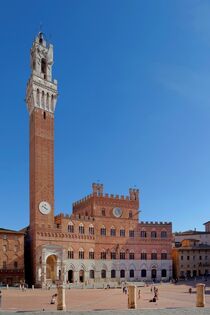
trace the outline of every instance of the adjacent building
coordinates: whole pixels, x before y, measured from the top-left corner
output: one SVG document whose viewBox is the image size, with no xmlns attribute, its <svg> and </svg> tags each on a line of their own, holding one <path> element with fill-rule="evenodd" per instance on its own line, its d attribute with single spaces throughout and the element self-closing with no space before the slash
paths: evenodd
<svg viewBox="0 0 210 315">
<path fill-rule="evenodd" d="M 24 232 L 17 231 L 0 228 L 0 284 L 4 285 L 5 284 L 13 285 L 17 283 L 23 282 L 25 278 L 24 269 Z"/>
<path fill-rule="evenodd" d="M 210 274 L 210 231 L 209 227 L 210 223 L 209 221 L 204 223 L 205 227 L 205 231 L 199 231 L 193 230 L 184 232 L 176 233 L 174 235 L 172 254 L 173 264 L 173 274 L 174 278 L 182 279 L 200 276 L 206 276 Z"/>
</svg>

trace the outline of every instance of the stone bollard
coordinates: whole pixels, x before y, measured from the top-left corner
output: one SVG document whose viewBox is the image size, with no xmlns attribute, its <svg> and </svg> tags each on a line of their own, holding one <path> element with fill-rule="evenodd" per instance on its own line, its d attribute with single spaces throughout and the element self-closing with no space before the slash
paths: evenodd
<svg viewBox="0 0 210 315">
<path fill-rule="evenodd" d="M 34 285 L 32 285 L 32 290 L 34 290 Z"/>
<path fill-rule="evenodd" d="M 58 294 L 57 299 L 57 310 L 64 310 L 64 311 L 66 310 L 65 295 L 65 289 L 63 285 L 59 285 L 57 290 Z"/>
<path fill-rule="evenodd" d="M 204 307 L 205 305 L 205 284 L 199 283 L 196 286 L 197 291 L 196 300 L 196 307 Z"/>
<path fill-rule="evenodd" d="M 9 289 L 9 285 L 7 283 L 6 288 L 7 289 Z"/>
<path fill-rule="evenodd" d="M 136 309 L 136 286 L 135 286 L 131 285 L 133 286 L 128 286 L 128 309 Z"/>
</svg>

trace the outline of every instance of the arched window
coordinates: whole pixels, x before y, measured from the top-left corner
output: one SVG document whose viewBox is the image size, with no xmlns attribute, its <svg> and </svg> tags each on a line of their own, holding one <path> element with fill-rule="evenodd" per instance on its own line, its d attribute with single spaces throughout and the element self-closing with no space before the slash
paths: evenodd
<svg viewBox="0 0 210 315">
<path fill-rule="evenodd" d="M 126 251 L 122 250 L 120 252 L 120 259 L 124 260 L 125 258 L 125 252 Z"/>
<path fill-rule="evenodd" d="M 102 226 L 101 231 L 101 236 L 106 236 L 106 230 L 105 226 Z"/>
<path fill-rule="evenodd" d="M 166 269 L 162 269 L 161 272 L 161 277 L 167 277 L 167 270 Z"/>
<path fill-rule="evenodd" d="M 147 271 L 144 269 L 142 269 L 141 272 L 141 277 L 144 278 L 147 276 Z"/>
<path fill-rule="evenodd" d="M 122 269 L 120 271 L 120 278 L 125 278 L 125 271 L 126 270 Z"/>
<path fill-rule="evenodd" d="M 116 259 L 116 253 L 117 252 L 113 251 L 111 253 L 111 259 Z"/>
<path fill-rule="evenodd" d="M 74 226 L 72 222 L 69 222 L 68 227 L 68 232 L 70 233 L 74 233 Z"/>
<path fill-rule="evenodd" d="M 106 278 L 106 270 L 102 269 L 104 270 L 101 270 L 101 278 L 104 279 Z"/>
<path fill-rule="evenodd" d="M 44 74 L 44 79 L 46 79 L 46 69 L 47 71 L 46 66 L 47 66 L 46 61 L 43 57 L 41 60 L 41 73 Z"/>
<path fill-rule="evenodd" d="M 140 234 L 141 238 L 146 238 L 147 236 L 147 234 L 145 230 L 141 230 Z"/>
<path fill-rule="evenodd" d="M 79 225 L 79 234 L 84 234 L 84 226 L 81 222 Z"/>
<path fill-rule="evenodd" d="M 135 254 L 133 250 L 130 250 L 129 257 L 130 260 L 134 260 L 135 258 Z"/>
<path fill-rule="evenodd" d="M 52 94 L 51 99 L 51 111 L 54 112 L 54 96 Z"/>
<path fill-rule="evenodd" d="M 125 237 L 125 230 L 126 229 L 122 228 L 120 230 L 120 237 Z"/>
<path fill-rule="evenodd" d="M 151 238 L 157 238 L 157 232 L 155 231 L 151 231 Z"/>
<path fill-rule="evenodd" d="M 89 251 L 89 259 L 94 259 L 94 251 L 95 250 L 91 249 Z"/>
<path fill-rule="evenodd" d="M 83 248 L 80 248 L 79 251 L 79 259 L 84 259 L 84 252 Z"/>
<path fill-rule="evenodd" d="M 129 237 L 133 238 L 134 236 L 134 230 L 129 230 Z"/>
<path fill-rule="evenodd" d="M 101 210 L 101 214 L 102 216 L 106 216 L 105 209 L 103 207 Z"/>
<path fill-rule="evenodd" d="M 110 232 L 110 236 L 116 236 L 116 229 L 113 227 L 111 227 Z"/>
<path fill-rule="evenodd" d="M 94 279 L 95 278 L 95 274 L 94 270 L 91 270 L 90 269 L 89 274 L 90 279 Z"/>
<path fill-rule="evenodd" d="M 129 217 L 130 219 L 134 216 L 133 215 L 132 211 L 129 211 Z"/>
<path fill-rule="evenodd" d="M 39 107 L 40 105 L 40 94 L 39 89 L 37 89 L 36 98 L 36 103 Z"/>
<path fill-rule="evenodd" d="M 46 99 L 46 109 L 49 110 L 49 106 L 50 98 L 48 93 L 47 92 Z"/>
<path fill-rule="evenodd" d="M 101 252 L 101 259 L 104 260 L 106 259 L 106 251 L 103 249 Z"/>
<path fill-rule="evenodd" d="M 167 260 L 167 252 L 166 251 L 162 251 L 161 254 L 161 260 Z"/>
<path fill-rule="evenodd" d="M 142 251 L 141 254 L 141 260 L 147 260 L 147 255 L 146 251 Z"/>
<path fill-rule="evenodd" d="M 167 231 L 163 230 L 162 232 L 161 230 L 161 238 L 167 238 Z"/>
<path fill-rule="evenodd" d="M 129 273 L 130 273 L 130 278 L 134 278 L 134 270 L 132 268 Z"/>
<path fill-rule="evenodd" d="M 44 93 L 44 91 L 42 91 L 41 96 L 41 104 L 42 108 L 45 108 Z"/>
<path fill-rule="evenodd" d="M 113 268 L 111 271 L 111 278 L 116 278 L 116 272 Z"/>
<path fill-rule="evenodd" d="M 157 260 L 157 253 L 154 249 L 151 254 L 151 260 Z"/>
<path fill-rule="evenodd" d="M 94 226 L 91 224 L 89 227 L 89 233 L 90 235 L 94 235 Z"/>
<path fill-rule="evenodd" d="M 74 257 L 74 252 L 72 248 L 71 247 L 68 251 L 68 259 L 73 259 Z"/>
</svg>

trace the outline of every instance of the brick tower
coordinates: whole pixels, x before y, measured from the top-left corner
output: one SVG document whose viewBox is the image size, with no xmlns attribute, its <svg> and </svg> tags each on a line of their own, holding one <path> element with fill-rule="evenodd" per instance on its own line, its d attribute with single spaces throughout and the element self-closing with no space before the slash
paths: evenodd
<svg viewBox="0 0 210 315">
<path fill-rule="evenodd" d="M 37 227 L 41 225 L 46 229 L 52 228 L 54 224 L 54 114 L 57 97 L 57 81 L 52 79 L 53 51 L 53 46 L 47 43 L 44 38 L 43 33 L 39 33 L 35 40 L 31 49 L 31 58 L 30 62 L 31 70 L 31 75 L 27 85 L 26 99 L 30 122 L 30 234 L 33 257 L 36 247 L 36 233 Z M 32 256 L 33 270 L 37 269 L 34 267 L 35 260 Z"/>
</svg>

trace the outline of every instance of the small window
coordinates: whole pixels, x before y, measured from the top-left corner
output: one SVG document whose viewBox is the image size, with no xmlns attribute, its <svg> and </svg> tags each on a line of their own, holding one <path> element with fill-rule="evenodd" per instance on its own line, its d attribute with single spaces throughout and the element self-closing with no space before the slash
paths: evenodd
<svg viewBox="0 0 210 315">
<path fill-rule="evenodd" d="M 156 231 L 152 231 L 151 234 L 151 238 L 157 238 L 157 232 Z"/>
<path fill-rule="evenodd" d="M 102 208 L 101 213 L 102 216 L 106 216 L 105 210 L 106 209 Z"/>
<path fill-rule="evenodd" d="M 43 114 L 43 118 L 46 119 L 46 112 L 44 110 Z"/>
<path fill-rule="evenodd" d="M 146 231 L 142 230 L 140 233 L 141 238 L 146 238 L 147 236 L 147 235 Z"/>
<path fill-rule="evenodd" d="M 134 216 L 133 215 L 132 211 L 129 211 L 129 217 L 130 219 Z"/>
<path fill-rule="evenodd" d="M 120 278 L 125 278 L 125 271 L 126 270 L 122 269 L 120 271 Z"/>
<path fill-rule="evenodd" d="M 129 254 L 129 258 L 130 260 L 134 260 L 135 259 L 135 255 L 134 252 L 130 252 Z"/>
<path fill-rule="evenodd" d="M 95 274 L 94 270 L 90 270 L 89 275 L 90 279 L 94 279 L 95 278 Z"/>
<path fill-rule="evenodd" d="M 115 260 L 116 258 L 116 252 L 111 252 L 111 259 Z"/>
<path fill-rule="evenodd" d="M 84 228 L 83 224 L 80 224 L 79 227 L 79 234 L 84 234 Z"/>
<path fill-rule="evenodd" d="M 158 253 L 155 252 L 151 253 L 151 260 L 157 260 L 157 254 Z"/>
<path fill-rule="evenodd" d="M 120 258 L 121 260 L 125 260 L 125 252 L 123 251 L 121 252 L 120 253 Z"/>
<path fill-rule="evenodd" d="M 106 270 L 101 270 L 101 278 L 104 279 L 106 278 Z"/>
<path fill-rule="evenodd" d="M 68 259 L 73 259 L 74 257 L 74 252 L 71 248 L 69 251 L 68 249 Z"/>
<path fill-rule="evenodd" d="M 147 260 L 147 253 L 146 252 L 142 252 L 141 255 L 141 260 Z"/>
<path fill-rule="evenodd" d="M 125 237 L 125 229 L 120 229 L 120 237 Z"/>
<path fill-rule="evenodd" d="M 69 223 L 68 226 L 68 232 L 70 233 L 74 233 L 74 227 L 73 223 Z"/>
<path fill-rule="evenodd" d="M 116 231 L 114 227 L 112 227 L 110 231 L 110 235 L 112 236 L 116 236 Z"/>
<path fill-rule="evenodd" d="M 141 272 L 141 277 L 144 278 L 147 276 L 147 271 L 144 269 L 142 269 Z"/>
<path fill-rule="evenodd" d="M 89 227 L 89 233 L 90 235 L 94 235 L 94 228 L 91 224 Z"/>
<path fill-rule="evenodd" d="M 112 269 L 111 272 L 111 278 L 116 278 L 116 271 Z"/>
<path fill-rule="evenodd" d="M 89 252 L 89 259 L 94 259 L 94 252 L 92 248 Z"/>
<path fill-rule="evenodd" d="M 101 236 L 106 236 L 106 228 L 103 226 L 101 229 Z"/>
<path fill-rule="evenodd" d="M 16 260 L 14 263 L 14 267 L 16 270 L 18 266 L 18 262 Z"/>
<path fill-rule="evenodd" d="M 167 277 L 167 270 L 166 269 L 162 269 L 161 272 L 161 277 Z"/>
<path fill-rule="evenodd" d="M 134 230 L 129 230 L 129 237 L 134 237 Z"/>
<path fill-rule="evenodd" d="M 161 260 L 167 260 L 167 253 L 161 253 Z"/>
<path fill-rule="evenodd" d="M 165 231 L 161 231 L 161 238 L 167 238 L 167 232 Z"/>
<path fill-rule="evenodd" d="M 134 270 L 132 268 L 130 271 L 130 278 L 134 278 Z"/>
<path fill-rule="evenodd" d="M 181 260 L 183 260 L 183 255 L 181 255 Z"/>
<path fill-rule="evenodd" d="M 101 253 L 101 258 L 102 260 L 106 260 L 106 253 L 107 252 L 103 251 Z"/>
<path fill-rule="evenodd" d="M 79 259 L 84 259 L 84 251 L 85 250 L 81 249 L 79 251 Z"/>
</svg>

